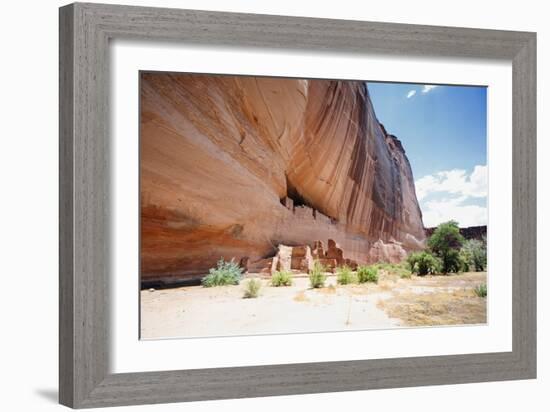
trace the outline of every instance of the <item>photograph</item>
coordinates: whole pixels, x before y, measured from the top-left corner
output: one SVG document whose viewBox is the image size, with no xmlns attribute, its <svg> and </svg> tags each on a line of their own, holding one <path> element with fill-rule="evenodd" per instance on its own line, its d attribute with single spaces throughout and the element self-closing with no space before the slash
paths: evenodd
<svg viewBox="0 0 550 412">
<path fill-rule="evenodd" d="M 380 81 L 141 71 L 139 75 L 139 177 L 140 339 L 190 338 L 346 331 L 487 324 L 487 266 L 487 86 L 426 84 Z"/>
</svg>

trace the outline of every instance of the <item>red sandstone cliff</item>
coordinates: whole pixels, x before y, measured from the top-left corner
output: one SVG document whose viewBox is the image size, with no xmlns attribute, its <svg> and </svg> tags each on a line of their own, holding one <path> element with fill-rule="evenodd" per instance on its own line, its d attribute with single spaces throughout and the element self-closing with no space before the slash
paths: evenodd
<svg viewBox="0 0 550 412">
<path fill-rule="evenodd" d="M 378 260 L 400 260 L 406 251 L 420 248 L 425 240 L 421 214 L 416 198 L 412 171 L 400 141 L 387 133 L 378 122 L 364 82 L 177 74 L 143 73 L 141 80 L 140 170 L 141 176 L 141 265 L 143 280 L 175 280 L 203 274 L 222 256 L 227 259 L 248 257 L 250 262 L 274 255 L 278 244 L 298 245 L 331 238 L 337 241 L 348 257 L 360 263 Z"/>
</svg>

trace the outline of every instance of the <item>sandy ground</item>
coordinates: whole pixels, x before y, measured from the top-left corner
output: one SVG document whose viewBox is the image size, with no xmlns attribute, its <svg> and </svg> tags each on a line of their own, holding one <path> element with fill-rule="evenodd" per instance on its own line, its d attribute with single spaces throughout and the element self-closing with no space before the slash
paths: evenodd
<svg viewBox="0 0 550 412">
<path fill-rule="evenodd" d="M 403 284 L 393 289 L 390 298 L 378 301 L 378 308 L 382 309 L 389 315 L 400 319 L 405 326 L 433 326 L 475 324 L 485 324 L 487 319 L 486 299 L 476 295 L 474 288 L 481 284 L 486 284 L 487 277 L 485 272 L 471 272 L 457 275 L 445 276 L 429 276 L 422 278 L 412 278 L 411 282 Z"/>
<path fill-rule="evenodd" d="M 390 297 L 387 292 L 357 294 L 362 289 L 365 293 L 371 285 L 361 286 L 357 285 L 337 286 L 335 276 L 330 276 L 326 283 L 327 287 L 319 289 L 310 289 L 308 278 L 297 278 L 291 287 L 271 287 L 268 280 L 262 280 L 263 286 L 257 299 L 243 299 L 244 285 L 207 288 L 197 286 L 141 292 L 142 318 L 142 338 L 245 335 L 256 334 L 331 331 L 399 326 L 399 321 L 391 318 L 376 306 L 379 299 Z"/>
<path fill-rule="evenodd" d="M 404 279 L 382 275 L 378 284 L 349 285 L 336 285 L 336 276 L 328 276 L 325 288 L 310 290 L 308 278 L 295 278 L 292 287 L 272 287 L 264 278 L 259 298 L 253 299 L 243 299 L 245 280 L 241 285 L 207 288 L 195 286 L 150 291 L 146 290 L 141 291 L 141 339 L 151 339 L 177 337 L 196 337 L 332 331 L 391 328 L 425 323 L 426 316 L 431 316 L 430 312 L 418 314 L 424 321 L 420 323 L 411 322 L 411 309 L 425 312 L 430 306 L 430 296 L 438 297 L 437 304 L 441 306 L 441 299 L 445 302 L 447 297 L 459 303 L 463 292 L 469 297 L 473 294 L 478 312 L 485 312 L 485 300 L 474 295 L 472 287 L 485 282 L 486 273 L 444 276 Z M 484 323 L 485 319 L 479 316 L 472 322 L 472 317 L 465 317 L 466 321 L 460 322 L 460 304 L 452 321 L 446 318 L 437 320 L 432 324 L 439 325 L 443 321 L 450 324 L 463 323 Z M 400 301 L 415 303 L 415 295 L 420 299 L 418 307 L 410 304 L 402 314 Z"/>
<path fill-rule="evenodd" d="M 294 284 L 289 287 L 271 287 L 268 280 L 263 279 L 259 298 L 243 300 L 244 282 L 239 285 L 208 288 L 192 286 L 169 289 L 141 291 L 141 339 L 246 335 L 303 332 L 317 332 L 392 328 L 401 326 L 470 324 L 486 322 L 486 300 L 476 296 L 472 288 L 486 281 L 486 274 L 482 272 L 447 276 L 432 276 L 404 279 L 382 273 L 378 284 L 348 285 L 336 285 L 336 276 L 329 276 L 323 289 L 310 289 L 307 277 L 294 279 Z"/>
</svg>

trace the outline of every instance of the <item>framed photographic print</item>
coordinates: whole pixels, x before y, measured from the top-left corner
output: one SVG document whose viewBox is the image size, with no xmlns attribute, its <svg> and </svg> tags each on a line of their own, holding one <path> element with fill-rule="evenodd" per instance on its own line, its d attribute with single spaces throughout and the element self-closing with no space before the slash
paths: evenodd
<svg viewBox="0 0 550 412">
<path fill-rule="evenodd" d="M 76 408 L 535 378 L 536 374 L 536 128 L 536 37 L 534 33 L 76 3 L 60 8 L 60 402 Z"/>
</svg>

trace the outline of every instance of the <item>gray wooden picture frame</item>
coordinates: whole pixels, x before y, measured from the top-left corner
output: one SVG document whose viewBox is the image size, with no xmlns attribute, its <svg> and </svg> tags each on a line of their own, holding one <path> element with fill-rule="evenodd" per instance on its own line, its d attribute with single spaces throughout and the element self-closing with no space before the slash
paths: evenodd
<svg viewBox="0 0 550 412">
<path fill-rule="evenodd" d="M 536 378 L 536 33 L 321 19 L 77 3 L 60 8 L 60 202 L 59 397 L 62 404 L 77 408 L 267 396 Z M 397 54 L 467 58 L 491 58 L 512 61 L 513 70 L 513 179 L 513 348 L 511 352 L 243 367 L 117 374 L 109 373 L 108 317 L 109 297 L 108 267 L 109 259 L 109 132 L 109 40 L 120 38 L 254 47 L 294 49 L 298 51 L 321 50 L 361 53 Z"/>
</svg>

